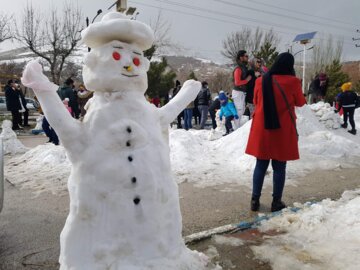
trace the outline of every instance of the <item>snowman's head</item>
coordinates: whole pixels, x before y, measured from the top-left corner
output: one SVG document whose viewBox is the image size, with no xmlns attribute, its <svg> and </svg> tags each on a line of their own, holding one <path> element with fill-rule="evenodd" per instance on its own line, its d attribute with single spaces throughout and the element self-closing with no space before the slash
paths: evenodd
<svg viewBox="0 0 360 270">
<path fill-rule="evenodd" d="M 147 86 L 147 72 L 149 68 L 149 60 L 143 56 L 143 53 L 139 47 L 134 44 L 130 44 L 115 40 L 100 47 L 92 49 L 90 53 L 85 57 L 83 71 L 83 76 L 84 82 L 87 88 L 96 91 L 138 91 L 145 93 Z"/>
<path fill-rule="evenodd" d="M 83 78 L 87 89 L 95 91 L 139 91 L 143 94 L 147 88 L 147 72 L 149 68 L 149 60 L 143 56 L 143 51 L 151 47 L 154 39 L 153 31 L 146 25 L 138 21 L 131 20 L 126 16 L 121 13 L 115 12 L 110 12 L 104 16 L 100 22 L 92 24 L 82 32 L 83 41 L 87 45 L 92 48 L 90 52 L 84 59 Z"/>
</svg>

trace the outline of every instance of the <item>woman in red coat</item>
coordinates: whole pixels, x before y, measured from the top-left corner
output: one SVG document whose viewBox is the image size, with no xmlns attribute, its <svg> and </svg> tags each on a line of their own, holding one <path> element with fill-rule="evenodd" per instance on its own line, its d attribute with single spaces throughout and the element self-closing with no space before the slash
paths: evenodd
<svg viewBox="0 0 360 270">
<path fill-rule="evenodd" d="M 247 154 L 255 156 L 257 160 L 253 176 L 253 188 L 251 206 L 251 211 L 258 211 L 260 205 L 259 201 L 266 171 L 271 160 L 272 160 L 273 176 L 273 199 L 271 211 L 279 211 L 287 206 L 281 200 L 285 182 L 286 166 L 286 161 L 299 159 L 297 135 L 295 124 L 296 117 L 294 106 L 302 107 L 306 102 L 302 92 L 300 80 L 295 77 L 294 62 L 294 57 L 289 53 L 283 53 L 278 56 L 270 70 L 261 78 L 257 79 L 254 91 L 254 99 L 255 111 L 246 150 Z M 284 93 L 290 108 L 290 113 L 287 104 L 278 85 L 280 86 Z"/>
</svg>

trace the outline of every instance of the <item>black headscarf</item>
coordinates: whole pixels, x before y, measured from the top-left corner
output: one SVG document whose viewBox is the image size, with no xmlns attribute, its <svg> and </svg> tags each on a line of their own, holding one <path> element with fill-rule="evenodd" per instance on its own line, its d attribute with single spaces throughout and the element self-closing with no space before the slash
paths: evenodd
<svg viewBox="0 0 360 270">
<path fill-rule="evenodd" d="M 282 53 L 277 56 L 274 63 L 269 71 L 263 76 L 262 85 L 263 102 L 264 118 L 265 129 L 276 129 L 280 128 L 279 118 L 278 117 L 274 95 L 274 90 L 272 84 L 272 75 L 290 75 L 295 76 L 294 63 L 294 58 L 292 54 L 285 52 L 287 53 Z"/>
</svg>

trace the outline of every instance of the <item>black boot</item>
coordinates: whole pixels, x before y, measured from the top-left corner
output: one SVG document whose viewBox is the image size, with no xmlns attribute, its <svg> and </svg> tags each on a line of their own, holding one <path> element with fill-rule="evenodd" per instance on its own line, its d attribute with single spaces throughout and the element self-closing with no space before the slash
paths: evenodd
<svg viewBox="0 0 360 270">
<path fill-rule="evenodd" d="M 251 200 L 251 211 L 258 211 L 260 206 L 260 203 L 259 198 L 254 198 L 254 196 Z"/>
<path fill-rule="evenodd" d="M 276 199 L 274 198 L 272 202 L 271 208 L 271 212 L 274 212 L 279 211 L 285 208 L 286 208 L 286 207 L 285 203 L 280 200 L 282 199 Z"/>
<path fill-rule="evenodd" d="M 345 123 L 341 125 L 341 127 L 346 129 L 347 127 L 347 123 Z"/>
<path fill-rule="evenodd" d="M 351 129 L 353 130 L 349 130 L 348 132 L 354 135 L 356 135 L 356 129 Z"/>
</svg>

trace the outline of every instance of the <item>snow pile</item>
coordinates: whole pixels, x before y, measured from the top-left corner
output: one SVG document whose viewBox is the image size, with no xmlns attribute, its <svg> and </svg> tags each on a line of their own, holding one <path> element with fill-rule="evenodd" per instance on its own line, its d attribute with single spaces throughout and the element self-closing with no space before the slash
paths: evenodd
<svg viewBox="0 0 360 270">
<path fill-rule="evenodd" d="M 36 119 L 36 125 L 34 129 L 32 130 L 42 130 L 42 125 L 44 117 L 43 115 L 39 115 Z"/>
<path fill-rule="evenodd" d="M 1 140 L 2 138 L 3 144 L 3 150 L 5 155 L 8 154 L 15 155 L 13 154 L 24 153 L 28 150 L 17 138 L 16 134 L 12 129 L 12 122 L 8 120 L 4 120 L 2 124 L 2 131 L 0 135 Z"/>
<path fill-rule="evenodd" d="M 67 189 L 67 179 L 70 173 L 71 165 L 66 155 L 65 149 L 61 146 L 56 146 L 52 144 L 46 144 L 44 145 L 40 145 L 28 151 L 24 155 L 12 158 L 5 167 L 5 174 L 8 180 L 15 185 L 19 185 L 25 188 L 32 188 L 36 193 L 40 193 L 44 191 L 50 191 L 54 194 L 65 193 Z"/>
<path fill-rule="evenodd" d="M 359 253 L 360 241 L 360 190 L 344 192 L 342 198 L 336 202 L 329 199 L 324 200 L 320 203 L 302 207 L 304 208 L 297 213 L 286 211 L 282 214 L 262 223 L 259 229 L 262 231 L 274 230 L 280 233 L 278 235 L 269 237 L 261 246 L 253 246 L 252 249 L 258 259 L 269 261 L 273 269 L 281 270 L 290 269 L 298 270 L 302 269 L 321 270 L 338 270 L 343 269 L 352 270 L 359 269 L 360 261 Z"/>
<path fill-rule="evenodd" d="M 339 129 L 341 125 L 343 122 L 339 114 L 334 112 L 334 108 L 328 103 L 325 103 L 321 101 L 320 102 L 310 105 L 310 108 L 314 111 L 316 116 L 319 117 L 319 120 L 324 123 L 325 127 L 329 128 L 330 129 Z"/>
</svg>

